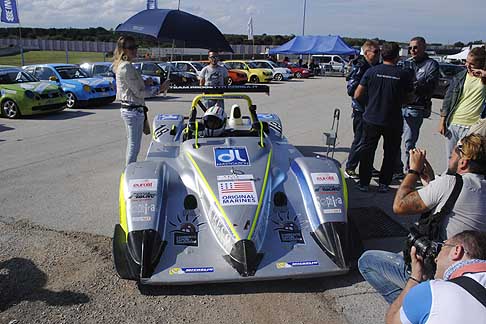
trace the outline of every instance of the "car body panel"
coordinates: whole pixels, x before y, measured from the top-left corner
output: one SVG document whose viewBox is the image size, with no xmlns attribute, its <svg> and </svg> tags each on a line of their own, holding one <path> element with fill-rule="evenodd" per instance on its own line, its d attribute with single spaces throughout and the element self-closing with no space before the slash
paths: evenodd
<svg viewBox="0 0 486 324">
<path fill-rule="evenodd" d="M 300 74 L 300 78 L 307 78 L 313 76 L 313 73 L 309 69 L 297 66 L 297 64 L 293 63 L 283 63 L 286 64 L 287 68 L 290 69 L 294 76 L 294 77 L 298 78 Z"/>
<path fill-rule="evenodd" d="M 76 75 L 80 77 L 73 78 L 69 78 L 68 74 L 62 71 L 74 71 L 76 68 L 82 71 L 77 65 L 71 64 L 40 64 L 34 65 L 24 66 L 23 69 L 34 74 L 38 79 L 50 82 L 61 86 L 65 93 L 71 92 L 75 95 L 79 106 L 101 105 L 110 103 L 114 101 L 116 96 L 114 81 L 110 81 L 99 78 L 93 78 L 87 77 L 86 73 L 77 71 Z M 55 77 L 57 81 L 50 81 L 51 77 Z"/>
<path fill-rule="evenodd" d="M 252 78 L 258 78 L 258 82 L 263 83 L 267 83 L 272 81 L 273 77 L 273 71 L 269 69 L 253 68 L 246 62 L 242 60 L 227 60 L 223 62 L 225 66 L 229 69 L 234 69 L 243 70 L 247 72 L 248 76 L 248 82 L 252 82 Z"/>
<path fill-rule="evenodd" d="M 28 81 L 28 78 L 24 83 L 16 80 L 24 80 L 22 77 L 12 78 L 13 74 L 27 73 L 21 69 L 16 67 L 2 67 L 0 69 L 0 104 L 9 99 L 15 102 L 22 116 L 39 114 L 63 110 L 66 104 L 66 95 L 59 87 L 49 82 L 37 81 Z M 29 95 L 25 94 L 29 90 Z"/>
<path fill-rule="evenodd" d="M 255 121 L 251 114 L 232 124 L 230 116 L 226 133 L 220 137 L 194 137 L 198 130 L 186 132 L 188 120 L 181 115 L 161 114 L 155 117 L 153 123 L 153 138 L 145 160 L 128 165 L 121 178 L 120 193 L 120 224 L 116 226 L 114 240 L 115 267 L 122 278 L 138 280 L 143 284 L 158 285 L 264 280 L 343 274 L 349 270 L 346 259 L 347 215 L 347 186 L 336 161 L 323 157 L 304 157 L 283 135 L 281 122 L 276 114 L 258 114 L 258 123 L 267 130 L 259 135 L 251 130 Z M 224 98 L 220 95 L 202 95 L 193 100 L 193 108 L 199 99 Z M 140 254 L 140 239 L 144 242 L 145 254 Z M 240 258 L 238 252 L 242 249 L 247 252 Z M 228 95 L 227 99 L 238 99 L 236 95 Z M 195 123 L 200 120 L 191 114 Z"/>
<path fill-rule="evenodd" d="M 294 75 L 290 69 L 283 67 L 279 67 L 278 65 L 271 61 L 267 60 L 253 60 L 249 62 L 254 62 L 258 66 L 262 68 L 271 69 L 273 73 L 273 79 L 276 80 L 280 77 L 278 77 L 279 73 L 282 76 L 280 80 L 287 80 L 292 79 Z"/>
</svg>

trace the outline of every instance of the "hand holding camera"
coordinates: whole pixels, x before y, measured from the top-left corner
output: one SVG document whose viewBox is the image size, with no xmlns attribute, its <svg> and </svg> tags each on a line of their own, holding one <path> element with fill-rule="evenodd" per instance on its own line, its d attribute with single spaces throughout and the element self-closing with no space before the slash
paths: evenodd
<svg viewBox="0 0 486 324">
<path fill-rule="evenodd" d="M 420 173 L 422 173 L 424 166 L 426 162 L 426 152 L 427 151 L 416 148 L 410 150 L 410 169 L 414 170 Z"/>
</svg>

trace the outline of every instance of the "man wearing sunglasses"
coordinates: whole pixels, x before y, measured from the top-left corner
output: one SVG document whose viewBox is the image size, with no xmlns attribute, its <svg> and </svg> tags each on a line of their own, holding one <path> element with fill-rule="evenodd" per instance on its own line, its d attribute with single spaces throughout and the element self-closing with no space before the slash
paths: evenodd
<svg viewBox="0 0 486 324">
<path fill-rule="evenodd" d="M 352 101 L 351 106 L 353 111 L 352 113 L 354 138 L 350 150 L 345 168 L 345 173 L 348 177 L 357 178 L 357 174 L 355 170 L 358 166 L 363 140 L 363 120 L 364 106 L 360 102 L 353 98 L 356 90 L 365 72 L 372 66 L 378 64 L 380 57 L 380 50 L 376 41 L 371 40 L 367 40 L 362 46 L 363 55 L 361 55 L 353 61 L 351 71 L 347 78 L 347 94 L 352 97 Z"/>
<path fill-rule="evenodd" d="M 399 215 L 416 215 L 431 211 L 433 215 L 442 210 L 451 195 L 457 180 L 455 174 L 460 174 L 463 184 L 459 194 L 450 211 L 441 218 L 438 229 L 439 235 L 438 240 L 445 240 L 465 230 L 472 230 L 486 232 L 486 137 L 476 134 L 472 134 L 465 137 L 457 144 L 449 160 L 448 172 L 440 176 L 435 177 L 432 169 L 426 158 L 426 151 L 419 149 L 411 149 L 410 154 L 410 168 L 395 196 L 392 210 Z M 409 276 L 405 269 L 405 262 L 402 254 L 376 250 L 372 250 L 364 252 L 358 262 L 359 269 L 364 278 L 381 294 L 388 303 L 392 303 L 398 296 L 408 280 Z M 425 186 L 417 191 L 414 186 L 418 180 L 422 180 Z"/>
<path fill-rule="evenodd" d="M 426 50 L 426 40 L 422 37 L 415 37 L 410 40 L 408 49 L 411 57 L 404 63 L 404 67 L 409 68 L 415 73 L 414 90 L 414 94 L 411 101 L 404 105 L 402 111 L 404 120 L 403 133 L 403 141 L 405 145 L 406 160 L 405 171 L 409 169 L 409 151 L 414 148 L 418 140 L 420 128 L 423 122 L 423 118 L 430 118 L 432 104 L 431 97 L 438 83 L 440 75 L 439 68 L 439 64 L 434 60 L 428 57 Z M 397 163 L 395 173 L 395 178 L 402 178 L 404 166 L 401 160 L 401 154 L 398 154 Z"/>
<path fill-rule="evenodd" d="M 402 292 L 389 308 L 386 317 L 386 324 L 416 324 L 482 323 L 486 322 L 486 305 L 482 304 L 481 300 L 486 302 L 486 255 L 486 233 L 477 231 L 464 231 L 441 243 L 436 243 L 438 254 L 435 260 L 437 267 L 434 280 L 424 281 L 422 259 L 416 255 L 416 250 L 414 246 L 410 254 L 412 262 L 412 273 Z"/>
<path fill-rule="evenodd" d="M 201 70 L 200 79 L 200 86 L 226 86 L 229 78 L 227 69 L 225 67 L 218 64 L 219 60 L 219 53 L 211 49 L 208 54 L 209 64 Z M 207 100 L 206 105 L 207 108 L 211 107 L 217 104 L 220 107 L 224 108 L 224 104 L 223 100 Z"/>
</svg>

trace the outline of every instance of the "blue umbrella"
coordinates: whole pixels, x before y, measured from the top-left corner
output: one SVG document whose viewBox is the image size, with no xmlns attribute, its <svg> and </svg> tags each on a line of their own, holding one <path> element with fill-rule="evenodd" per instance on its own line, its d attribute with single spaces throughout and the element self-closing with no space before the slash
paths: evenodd
<svg viewBox="0 0 486 324">
<path fill-rule="evenodd" d="M 117 32 L 123 32 L 141 34 L 163 41 L 184 41 L 184 45 L 187 47 L 212 49 L 223 52 L 234 52 L 220 30 L 210 22 L 202 18 L 180 10 L 164 9 L 151 9 L 149 10 L 144 10 L 136 14 L 120 25 L 114 30 Z"/>
</svg>

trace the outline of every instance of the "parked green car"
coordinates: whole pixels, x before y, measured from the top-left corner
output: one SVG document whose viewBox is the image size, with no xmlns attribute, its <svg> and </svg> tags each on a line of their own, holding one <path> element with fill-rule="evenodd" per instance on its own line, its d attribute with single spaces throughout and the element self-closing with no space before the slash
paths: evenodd
<svg viewBox="0 0 486 324">
<path fill-rule="evenodd" d="M 42 82 L 32 75 L 27 73 L 21 69 L 16 67 L 0 66 L 0 115 L 12 119 L 27 115 L 31 115 L 63 110 L 66 105 L 67 97 L 63 90 L 55 84 L 47 82 Z"/>
</svg>

